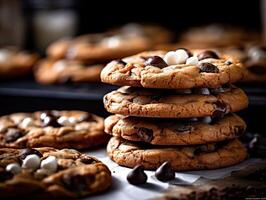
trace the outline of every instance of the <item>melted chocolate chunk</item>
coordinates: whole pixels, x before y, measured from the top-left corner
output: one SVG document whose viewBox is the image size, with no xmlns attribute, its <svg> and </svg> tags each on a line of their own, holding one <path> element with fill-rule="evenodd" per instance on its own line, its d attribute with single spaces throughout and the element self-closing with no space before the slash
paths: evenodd
<svg viewBox="0 0 266 200">
<path fill-rule="evenodd" d="M 219 73 L 219 71 L 218 67 L 210 63 L 202 63 L 198 66 L 200 70 L 200 72 L 213 73 Z"/>
<path fill-rule="evenodd" d="M 42 153 L 35 149 L 26 148 L 28 149 L 24 149 L 21 154 L 20 157 L 21 160 L 23 160 L 29 155 L 35 154 L 36 155 L 40 157 L 40 158 L 43 157 Z"/>
<path fill-rule="evenodd" d="M 15 141 L 19 138 L 23 136 L 22 132 L 18 129 L 14 128 L 9 128 L 6 133 L 5 136 L 5 141 L 8 143 L 14 142 Z"/>
<path fill-rule="evenodd" d="M 157 179 L 163 182 L 165 182 L 171 180 L 175 178 L 175 173 L 172 169 L 170 164 L 167 160 L 167 162 L 165 162 L 156 170 L 155 175 Z"/>
<path fill-rule="evenodd" d="M 236 137 L 237 136 L 238 137 L 242 135 L 245 129 L 243 128 L 245 127 L 239 126 L 234 126 L 233 131 Z"/>
<path fill-rule="evenodd" d="M 233 63 L 229 60 L 228 60 L 224 63 L 227 65 L 231 65 Z"/>
<path fill-rule="evenodd" d="M 213 113 L 212 115 L 212 119 L 213 123 L 214 123 L 223 117 L 224 117 L 224 116 L 227 112 L 227 105 L 225 103 L 218 101 L 215 103 L 216 109 Z"/>
<path fill-rule="evenodd" d="M 86 190 L 89 184 L 93 182 L 95 179 L 96 178 L 92 175 L 90 176 L 88 175 L 84 176 L 77 174 L 79 175 L 64 174 L 61 180 L 64 186 L 68 189 L 73 191 L 77 191 L 81 192 Z"/>
<path fill-rule="evenodd" d="M 47 113 L 47 111 L 42 113 L 41 112 L 40 119 L 44 127 L 49 126 L 57 127 L 61 127 L 61 123 L 60 125 L 57 120 L 59 116 L 57 116 L 57 114 L 53 112 L 48 111 Z"/>
<path fill-rule="evenodd" d="M 219 57 L 215 52 L 210 50 L 205 50 L 207 51 L 204 51 L 198 54 L 197 56 L 199 61 L 205 59 L 210 58 L 219 59 Z"/>
<path fill-rule="evenodd" d="M 153 130 L 151 129 L 146 128 L 142 127 L 136 128 L 137 130 L 137 135 L 142 139 L 143 139 L 144 142 L 151 142 L 153 139 Z"/>
<path fill-rule="evenodd" d="M 193 90 L 193 94 L 208 95 L 210 95 L 210 90 L 207 88 L 194 88 Z"/>
<path fill-rule="evenodd" d="M 128 64 L 121 59 L 117 60 L 116 59 L 117 64 L 120 64 L 126 66 L 124 65 Z"/>
<path fill-rule="evenodd" d="M 146 183 L 147 179 L 147 175 L 145 174 L 144 169 L 142 165 L 138 165 L 135 167 L 129 172 L 127 176 L 127 180 L 130 184 L 137 185 Z"/>
<path fill-rule="evenodd" d="M 168 66 L 167 64 L 161 57 L 157 56 L 151 56 L 153 57 L 149 57 L 145 62 L 146 67 L 148 65 L 149 65 L 160 68 L 163 68 Z"/>
<path fill-rule="evenodd" d="M 248 71 L 249 71 L 254 74 L 259 75 L 265 75 L 266 73 L 266 67 L 261 65 L 254 65 L 252 66 L 248 68 L 247 67 Z"/>
<path fill-rule="evenodd" d="M 81 158 L 81 160 L 80 161 L 85 164 L 91 164 L 95 162 L 96 161 L 92 158 Z"/>
</svg>

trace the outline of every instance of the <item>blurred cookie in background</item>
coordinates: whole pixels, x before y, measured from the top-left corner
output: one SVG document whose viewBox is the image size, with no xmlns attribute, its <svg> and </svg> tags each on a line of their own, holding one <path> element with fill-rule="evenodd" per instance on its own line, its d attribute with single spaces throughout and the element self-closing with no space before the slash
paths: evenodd
<svg viewBox="0 0 266 200">
<path fill-rule="evenodd" d="M 189 29 L 181 35 L 180 40 L 180 42 L 186 44 L 190 45 L 191 48 L 200 48 L 219 47 L 223 47 L 235 45 L 240 45 L 244 42 L 252 41 L 261 39 L 259 35 L 243 28 L 238 27 L 234 27 L 227 25 L 215 24 L 211 24 L 206 26 L 196 27 Z"/>
<path fill-rule="evenodd" d="M 47 59 L 43 59 L 38 65 L 35 69 L 34 72 L 35 77 L 36 81 L 42 84 L 52 84 L 59 83 L 76 82 L 74 83 L 81 82 L 99 82 L 100 78 L 100 73 L 102 69 L 104 66 L 104 64 L 87 64 L 81 61 L 73 60 L 68 60 L 62 59 L 55 61 L 56 60 Z"/>
<path fill-rule="evenodd" d="M 38 60 L 38 56 L 37 54 L 22 50 L 16 47 L 2 47 L 4 48 L 0 48 L 0 79 L 8 79 L 12 78 L 21 77 L 31 73 L 33 67 L 37 61 Z"/>
<path fill-rule="evenodd" d="M 147 38 L 143 37 L 133 37 L 123 33 L 119 34 L 101 33 L 96 34 L 89 34 L 80 36 L 76 38 L 70 39 L 63 39 L 51 44 L 47 50 L 47 55 L 54 59 L 60 59 L 64 58 L 66 59 L 86 61 L 86 62 L 93 63 L 101 62 L 119 58 L 141 52 L 150 48 L 152 44 Z"/>
</svg>

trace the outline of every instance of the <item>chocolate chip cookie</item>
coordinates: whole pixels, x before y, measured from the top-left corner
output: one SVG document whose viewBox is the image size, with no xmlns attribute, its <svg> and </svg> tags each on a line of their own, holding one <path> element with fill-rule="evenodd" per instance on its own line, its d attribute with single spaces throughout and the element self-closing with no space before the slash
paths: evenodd
<svg viewBox="0 0 266 200">
<path fill-rule="evenodd" d="M 123 86 L 123 85 L 148 88 L 181 89 L 185 89 L 199 87 L 203 87 L 216 88 L 223 84 L 232 83 L 240 80 L 243 76 L 243 68 L 242 64 L 233 58 L 226 55 L 218 54 L 216 52 L 209 50 L 199 50 L 191 51 L 187 49 L 181 48 L 174 51 L 154 51 L 141 53 L 121 60 L 115 60 L 109 63 L 101 72 L 101 80 L 106 83 Z M 230 57 L 230 63 L 228 60 Z"/>
<path fill-rule="evenodd" d="M 0 148 L 0 198 L 3 199 L 75 199 L 91 195 L 105 190 L 110 186 L 112 181 L 111 174 L 108 167 L 95 158 L 78 152 L 78 151 L 71 149 L 65 149 L 59 150 L 47 147 L 41 148 L 27 149 Z"/>
<path fill-rule="evenodd" d="M 38 59 L 38 55 L 34 53 L 30 53 L 26 51 L 22 51 L 15 47 L 7 47 L 5 48 L 1 48 L 0 51 L 0 78 L 3 79 L 18 77 L 20 77 L 28 74 L 31 72 L 32 68 L 36 63 Z"/>
<path fill-rule="evenodd" d="M 0 147 L 24 148 L 29 147 L 43 147 L 68 148 L 83 149 L 103 144 L 107 142 L 108 137 L 103 130 L 103 120 L 101 117 L 82 111 L 49 111 L 29 113 L 17 113 L 0 117 Z"/>
<path fill-rule="evenodd" d="M 240 46 L 239 46 L 228 48 L 224 50 L 227 54 L 231 55 L 240 60 L 243 64 L 245 70 L 244 71 L 244 76 L 241 82 L 250 83 L 266 83 L 266 45 L 244 45 Z"/>
<path fill-rule="evenodd" d="M 140 143 L 135 143 L 127 141 L 121 138 L 113 137 L 109 142 L 107 148 L 107 152 L 110 158 L 114 161 L 120 165 L 133 168 L 137 165 L 142 165 L 146 169 L 154 170 L 160 166 L 163 162 L 169 161 L 173 170 L 177 171 L 190 170 L 213 169 L 224 167 L 236 164 L 244 160 L 247 156 L 247 152 L 245 148 L 238 139 L 230 140 L 216 143 L 200 145 L 188 146 L 177 146 L 167 147 L 157 146 Z"/>
<path fill-rule="evenodd" d="M 141 117 L 180 118 L 203 117 L 207 116 L 218 117 L 230 112 L 235 112 L 247 107 L 248 103 L 248 99 L 245 93 L 240 89 L 230 85 L 229 86 L 225 86 L 214 89 L 203 88 L 180 90 L 167 90 L 136 88 L 125 86 L 104 96 L 104 105 L 107 111 L 112 113 L 124 115 L 136 116 Z"/>
<path fill-rule="evenodd" d="M 146 118 L 128 117 L 120 115 L 112 115 L 105 119 L 105 132 L 114 136 L 123 138 L 130 141 L 140 141 L 148 143 L 155 145 L 186 145 L 203 144 L 237 138 L 243 134 L 246 128 L 245 122 L 238 116 L 234 114 L 229 114 L 221 119 L 216 120 L 209 117 L 202 118 L 180 119 L 162 119 Z"/>
<path fill-rule="evenodd" d="M 38 66 L 35 71 L 35 77 L 37 81 L 38 82 L 44 84 L 62 83 L 69 82 L 98 82 L 100 79 L 100 73 L 104 65 L 102 64 L 89 65 L 81 61 L 67 60 L 62 59 L 57 61 L 46 59 L 41 62 Z"/>
<path fill-rule="evenodd" d="M 150 48 L 151 46 L 150 42 L 144 37 L 137 37 L 121 33 L 122 34 L 116 34 L 101 33 L 97 34 L 90 34 L 77 37 L 78 38 L 60 40 L 52 44 L 48 47 L 47 52 L 48 56 L 55 59 L 59 59 L 64 58 L 69 59 L 80 60 L 85 61 L 91 63 L 101 63 L 105 61 L 108 61 L 141 52 Z"/>
</svg>

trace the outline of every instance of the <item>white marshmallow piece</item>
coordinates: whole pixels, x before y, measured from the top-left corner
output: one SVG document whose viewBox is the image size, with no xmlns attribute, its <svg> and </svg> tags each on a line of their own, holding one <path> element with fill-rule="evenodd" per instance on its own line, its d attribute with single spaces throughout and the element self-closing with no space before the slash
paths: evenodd
<svg viewBox="0 0 266 200">
<path fill-rule="evenodd" d="M 59 124 L 64 125 L 68 125 L 69 123 L 68 117 L 64 116 L 62 116 L 57 120 Z"/>
<path fill-rule="evenodd" d="M 57 170 L 57 158 L 54 156 L 48 156 L 46 159 L 42 160 L 41 165 L 41 169 L 45 169 L 49 171 L 50 172 L 56 172 Z"/>
<path fill-rule="evenodd" d="M 6 166 L 6 171 L 10 172 L 14 174 L 16 174 L 20 172 L 21 170 L 21 168 L 19 164 L 17 163 L 11 163 Z"/>
<path fill-rule="evenodd" d="M 176 54 L 178 59 L 178 63 L 176 64 L 182 64 L 186 63 L 186 61 L 189 57 L 189 56 L 186 51 L 182 49 L 178 49 L 177 51 L 176 49 Z"/>
<path fill-rule="evenodd" d="M 121 40 L 122 38 L 118 36 L 114 36 L 106 38 L 103 39 L 103 43 L 105 44 L 110 48 L 114 48 L 120 45 L 121 44 Z"/>
<path fill-rule="evenodd" d="M 22 167 L 22 168 L 35 170 L 39 168 L 41 160 L 40 162 L 40 160 L 39 156 L 35 155 L 37 154 L 33 154 L 31 155 L 25 156 L 27 157 L 23 160 Z"/>
<path fill-rule="evenodd" d="M 80 120 L 78 118 L 74 117 L 70 117 L 69 116 L 68 121 L 72 124 L 80 122 Z"/>
<path fill-rule="evenodd" d="M 197 65 L 198 63 L 198 58 L 195 56 L 191 57 L 190 57 L 186 60 L 186 64 L 189 65 Z"/>
<path fill-rule="evenodd" d="M 9 51 L 4 49 L 0 49 L 0 63 L 4 63 L 8 60 L 10 56 L 10 52 Z"/>
<path fill-rule="evenodd" d="M 21 127 L 23 128 L 26 128 L 30 126 L 33 126 L 34 124 L 33 119 L 29 117 L 25 118 L 21 123 Z"/>
<path fill-rule="evenodd" d="M 165 62 L 169 65 L 174 65 L 178 63 L 178 58 L 176 54 L 177 53 L 173 51 L 169 51 L 169 52 L 165 54 L 164 58 L 163 58 Z"/>
<path fill-rule="evenodd" d="M 212 122 L 212 118 L 209 116 L 205 117 L 202 119 L 203 124 L 204 123 L 209 124 Z"/>
<path fill-rule="evenodd" d="M 54 70 L 59 72 L 64 70 L 66 67 L 67 66 L 65 61 L 64 60 L 60 60 L 58 61 L 53 64 L 53 68 Z"/>
</svg>

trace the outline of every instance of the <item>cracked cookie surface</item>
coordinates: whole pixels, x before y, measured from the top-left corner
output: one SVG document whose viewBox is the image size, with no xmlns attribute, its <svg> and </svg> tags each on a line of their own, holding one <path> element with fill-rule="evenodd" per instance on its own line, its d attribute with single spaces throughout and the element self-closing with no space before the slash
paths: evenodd
<svg viewBox="0 0 266 200">
<path fill-rule="evenodd" d="M 235 59 L 226 55 L 219 55 L 213 51 L 211 55 L 209 50 L 196 50 L 192 51 L 185 49 L 186 53 L 184 63 L 180 61 L 180 55 L 172 56 L 171 60 L 180 62 L 179 64 L 175 64 L 174 62 L 169 62 L 167 64 L 159 66 L 153 63 L 147 62 L 149 58 L 155 57 L 166 60 L 166 55 L 170 52 L 162 51 L 155 51 L 145 52 L 119 60 L 115 60 L 107 64 L 101 73 L 101 81 L 107 83 L 122 86 L 124 85 L 129 86 L 149 88 L 181 89 L 200 87 L 216 88 L 223 84 L 232 83 L 242 79 L 243 75 L 243 65 Z M 195 62 L 190 62 L 192 57 Z M 227 61 L 230 57 L 230 62 Z M 203 70 L 202 65 L 205 65 Z"/>
<path fill-rule="evenodd" d="M 209 122 L 209 117 L 200 119 L 201 118 L 186 119 L 188 120 L 168 119 L 140 118 L 134 117 L 128 117 L 120 115 L 112 115 L 105 119 L 105 132 L 116 137 L 122 137 L 122 138 L 130 141 L 143 142 L 149 143 L 155 145 L 188 145 L 203 144 L 237 138 L 243 134 L 246 128 L 245 122 L 238 116 L 234 114 L 229 114 L 221 119 L 212 122 L 212 118 Z"/>
<path fill-rule="evenodd" d="M 208 144 L 202 145 L 174 147 L 161 147 L 140 143 L 135 143 L 127 141 L 121 138 L 112 137 L 109 142 L 107 148 L 107 152 L 110 158 L 118 164 L 124 166 L 132 168 L 138 165 L 143 165 L 144 169 L 154 170 L 158 168 L 163 162 L 169 161 L 173 170 L 178 171 L 190 170 L 213 169 L 229 166 L 236 164 L 242 161 L 247 157 L 247 153 L 246 149 L 240 141 L 236 139 L 222 142 L 218 143 Z"/>
<path fill-rule="evenodd" d="M 0 117 L 0 147 L 24 148 L 29 147 L 46 147 L 44 146 L 59 148 L 69 148 L 82 149 L 104 144 L 108 141 L 108 137 L 103 130 L 103 118 L 87 112 L 79 111 L 54 111 L 48 111 L 29 113 L 16 113 Z"/>
<path fill-rule="evenodd" d="M 183 118 L 198 117 L 222 115 L 231 112 L 235 112 L 247 107 L 248 103 L 248 99 L 245 93 L 241 89 L 230 86 L 227 88 L 219 88 L 215 90 L 210 90 L 206 88 L 202 89 L 188 90 L 160 90 L 137 88 L 125 86 L 115 91 L 109 93 L 104 96 L 104 105 L 107 111 L 116 114 L 144 117 L 177 118 Z"/>
<path fill-rule="evenodd" d="M 108 167 L 95 158 L 81 153 L 72 149 L 65 149 L 59 150 L 47 147 L 43 147 L 43 148 L 29 149 L 0 148 L 0 199 L 15 199 L 19 198 L 26 199 L 75 199 L 91 195 L 106 190 L 111 184 L 112 178 Z M 10 172 L 8 165 L 16 164 L 18 166 L 26 160 L 28 155 L 38 155 L 40 162 L 42 163 L 49 157 L 55 160 L 56 170 L 47 174 L 43 174 L 39 173 L 43 170 L 42 165 L 37 169 L 35 170 L 22 166 L 20 170 Z"/>
</svg>

